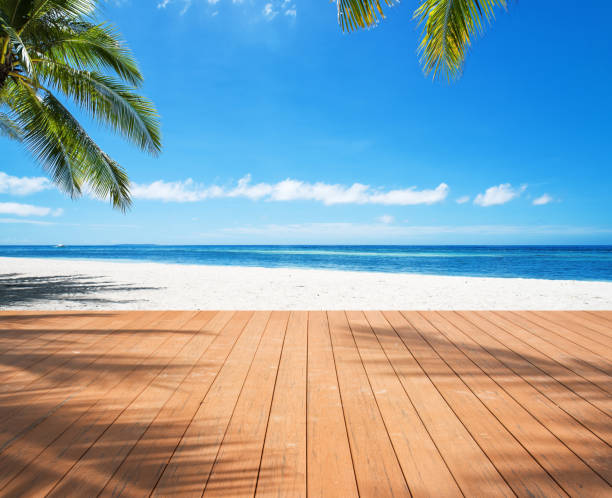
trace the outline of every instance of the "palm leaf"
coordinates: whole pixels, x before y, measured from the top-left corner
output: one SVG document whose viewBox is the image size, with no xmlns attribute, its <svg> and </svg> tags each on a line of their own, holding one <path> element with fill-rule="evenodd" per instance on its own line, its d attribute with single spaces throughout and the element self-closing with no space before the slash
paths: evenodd
<svg viewBox="0 0 612 498">
<path fill-rule="evenodd" d="M 45 60 L 38 63 L 41 81 L 46 82 L 73 100 L 94 117 L 105 123 L 144 150 L 157 155 L 161 149 L 161 135 L 156 111 L 152 103 L 143 97 L 135 93 L 131 89 L 112 78 L 99 73 L 79 70 L 64 64 Z"/>
<path fill-rule="evenodd" d="M 98 4 L 98 0 L 3 0 L 3 10 L 10 15 L 11 23 L 15 29 L 21 32 L 31 23 L 45 16 L 50 17 L 70 17 L 74 19 L 90 16 L 93 14 Z"/>
<path fill-rule="evenodd" d="M 0 36 L 6 38 L 8 43 L 12 45 L 11 52 L 20 64 L 22 70 L 28 77 L 34 77 L 31 59 L 27 48 L 18 33 L 9 22 L 4 12 L 0 11 Z M 1 53 L 2 57 L 4 57 L 5 53 Z"/>
<path fill-rule="evenodd" d="M 0 112 L 0 136 L 16 140 L 21 140 L 22 134 L 22 130 L 14 120 L 9 117 L 6 113 Z"/>
<path fill-rule="evenodd" d="M 338 21 L 344 31 L 351 31 L 360 28 L 370 27 L 377 24 L 379 16 L 384 19 L 384 14 L 382 9 L 381 0 L 337 0 L 338 17 Z M 391 6 L 400 0 L 384 0 L 384 4 Z"/>
<path fill-rule="evenodd" d="M 490 23 L 494 18 L 494 8 L 499 7 L 507 8 L 507 0 L 424 0 L 415 12 L 414 17 L 423 26 L 422 37 L 419 47 L 420 58 L 426 74 L 432 74 L 434 78 L 443 73 L 450 79 L 456 79 L 461 73 L 466 54 L 474 37 L 482 33 L 485 23 Z"/>
<path fill-rule="evenodd" d="M 136 86 L 142 85 L 143 77 L 132 54 L 114 28 L 107 24 L 100 24 L 96 25 L 88 22 L 67 22 L 63 19 L 44 19 L 29 25 L 27 32 L 29 41 L 35 48 L 37 53 L 44 54 L 44 58 L 71 65 L 77 68 L 101 71 L 112 70 L 122 79 Z"/>
<path fill-rule="evenodd" d="M 23 142 L 40 163 L 48 170 L 54 181 L 66 192 L 73 197 L 78 197 L 81 193 L 84 185 L 95 196 L 105 199 L 110 198 L 112 205 L 125 211 L 131 204 L 129 193 L 129 181 L 124 170 L 103 151 L 96 144 L 67 109 L 48 91 L 42 98 L 33 90 L 22 85 L 15 85 L 10 105 L 19 118 L 18 122 L 23 131 Z"/>
</svg>

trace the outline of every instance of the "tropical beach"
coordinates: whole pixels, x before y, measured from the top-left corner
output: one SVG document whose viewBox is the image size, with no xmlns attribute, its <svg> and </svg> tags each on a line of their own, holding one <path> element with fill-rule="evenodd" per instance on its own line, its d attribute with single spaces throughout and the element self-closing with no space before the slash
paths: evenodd
<svg viewBox="0 0 612 498">
<path fill-rule="evenodd" d="M 222 266 L 88 260 L 17 258 L 0 257 L 3 274 L 0 278 L 0 309 L 61 310 L 132 310 L 151 309 L 192 310 L 273 309 L 286 310 L 309 309 L 317 310 L 336 309 L 458 309 L 608 310 L 612 308 L 612 282 L 425 275 L 414 274 L 291 268 L 270 268 L 246 266 Z"/>
<path fill-rule="evenodd" d="M 0 0 L 0 497 L 341 498 L 612 497 L 612 217 L 610 137 L 612 133 L 611 1 L 592 0 L 585 14 L 551 1 L 469 0 L 334 0 L 326 3 L 295 0 Z"/>
</svg>

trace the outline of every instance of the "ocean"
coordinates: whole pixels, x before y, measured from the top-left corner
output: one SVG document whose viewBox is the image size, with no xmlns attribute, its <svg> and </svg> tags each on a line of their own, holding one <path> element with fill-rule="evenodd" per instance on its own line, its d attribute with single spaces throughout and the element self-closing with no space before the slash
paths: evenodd
<svg viewBox="0 0 612 498">
<path fill-rule="evenodd" d="M 192 246 L 140 245 L 114 245 L 110 246 L 0 246 L 0 256 L 11 257 L 61 258 L 127 261 L 142 261 L 187 264 L 305 268 L 441 275 L 490 277 L 507 277 L 601 281 L 612 281 L 612 246 L 358 246 Z"/>
</svg>

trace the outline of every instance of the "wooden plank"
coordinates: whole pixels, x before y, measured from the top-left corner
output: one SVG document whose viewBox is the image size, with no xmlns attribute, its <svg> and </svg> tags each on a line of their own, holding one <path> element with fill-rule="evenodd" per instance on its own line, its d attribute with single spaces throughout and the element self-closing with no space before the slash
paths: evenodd
<svg viewBox="0 0 612 498">
<path fill-rule="evenodd" d="M 418 337 L 401 314 L 392 312 L 365 312 L 370 324 L 414 406 L 464 495 L 469 496 L 516 496 L 491 461 L 453 410 L 415 358 L 411 336 Z"/>
<path fill-rule="evenodd" d="M 5 362 L 5 357 L 13 352 L 34 351 L 41 349 L 45 346 L 54 346 L 54 342 L 59 342 L 74 330 L 89 328 L 97 323 L 106 323 L 111 319 L 121 317 L 125 319 L 125 313 L 105 312 L 107 313 L 93 312 L 66 315 L 58 313 L 43 315 L 34 314 L 30 313 L 21 313 L 19 318 L 4 319 L 0 318 L 0 358 Z"/>
<path fill-rule="evenodd" d="M 201 496 L 203 492 L 218 451 L 229 423 L 237 401 L 265 328 L 270 316 L 270 312 L 255 312 L 245 328 L 199 408 L 166 467 L 152 494 L 158 496 Z"/>
<path fill-rule="evenodd" d="M 4 381 L 0 387 L 0 405 L 9 405 L 14 398 L 14 394 L 27 391 L 52 389 L 78 374 L 82 370 L 87 368 L 87 360 L 95 361 L 95 352 L 108 350 L 106 340 L 110 335 L 124 328 L 130 323 L 135 322 L 147 312 L 142 311 L 137 313 L 130 313 L 118 315 L 99 323 L 101 328 L 95 327 L 96 322 L 88 322 L 88 326 L 85 331 L 80 328 L 74 328 L 60 340 L 56 341 L 57 345 L 52 351 L 45 348 L 35 351 L 27 351 L 20 349 L 18 356 L 32 360 L 26 365 L 20 365 L 19 369 L 11 374 L 1 375 Z"/>
<path fill-rule="evenodd" d="M 554 328 L 549 322 L 545 323 L 531 315 L 527 315 L 522 312 L 515 312 L 501 311 L 496 313 L 509 319 L 520 325 L 532 334 L 536 334 L 578 360 L 599 370 L 608 376 L 611 374 L 610 369 L 610 365 L 606 358 L 581 345 L 573 340 L 574 337 L 566 330 L 559 330 L 556 332 L 550 329 Z M 608 392 L 612 392 L 612 385 L 608 385 L 606 389 Z"/>
<path fill-rule="evenodd" d="M 0 312 L 0 414 L 0 445 L 0 496 L 146 496 L 153 494 L 188 496 L 214 495 L 241 496 L 380 496 L 387 494 L 423 496 L 552 496 L 557 495 L 608 496 L 611 488 L 612 395 L 601 386 L 611 386 L 609 345 L 612 312 L 438 312 L 406 313 L 414 325 L 398 312 L 330 312 L 330 321 L 326 312 L 131 312 Z"/>
<path fill-rule="evenodd" d="M 347 316 L 350 327 L 375 397 L 412 496 L 418 498 L 432 495 L 431 483 L 435 482 L 435 491 L 438 496 L 450 497 L 463 495 L 418 414 L 407 395 L 392 366 L 388 360 L 363 312 L 359 311 L 348 311 Z"/>
<path fill-rule="evenodd" d="M 542 313 L 540 312 L 534 313 L 547 320 L 555 323 L 571 327 L 573 331 L 587 337 L 596 343 L 606 345 L 607 356 L 608 360 L 612 355 L 609 354 L 612 347 L 612 324 L 608 323 L 600 323 L 598 318 L 583 312 L 571 311 L 561 311 L 553 313 Z"/>
<path fill-rule="evenodd" d="M 19 323 L 11 330 L 0 330 L 0 374 L 7 383 L 14 374 L 32 369 L 35 364 L 53 354 L 57 349 L 65 346 L 64 338 L 71 342 L 74 340 L 74 332 L 83 329 L 100 324 L 108 324 L 110 318 L 106 315 L 90 314 L 84 317 L 67 318 L 59 316 L 52 319 L 42 319 L 25 323 Z M 126 320 L 124 316 L 120 316 L 122 321 Z M 113 315 L 114 319 L 120 315 Z"/>
<path fill-rule="evenodd" d="M 1 492 L 10 495 L 23 495 L 26 490 L 33 495 L 45 495 L 57 483 L 143 389 L 156 374 L 155 368 L 167 353 L 177 335 L 168 332 L 168 328 L 180 327 L 193 313 L 165 312 L 161 314 L 153 313 L 148 318 L 154 321 L 142 330 L 129 335 L 130 341 L 117 344 L 116 350 L 105 358 L 105 363 L 91 370 L 101 372 L 91 390 L 84 390 L 64 404 L 32 432 L 33 436 L 42 437 L 44 429 L 52 429 L 56 424 L 65 425 L 65 418 L 72 420 L 75 414 L 79 417 L 41 452 L 36 438 L 32 437 L 28 440 L 34 447 L 38 447 L 40 453 L 34 461 L 25 467 Z M 97 403 L 83 414 L 82 407 L 84 402 L 86 406 L 93 398 Z M 102 398 L 101 392 L 107 392 Z"/>
<path fill-rule="evenodd" d="M 48 496 L 97 496 L 119 466 L 142 436 L 163 406 L 187 375 L 197 360 L 205 351 L 212 341 L 212 336 L 198 333 L 214 315 L 214 312 L 200 312 L 179 328 L 182 334 L 176 334 L 172 342 L 164 345 L 164 355 L 158 359 L 158 365 L 147 372 L 151 377 L 150 383 L 143 382 L 144 388 L 113 422 L 95 443 L 80 457 L 78 461 L 50 492 Z"/>
<path fill-rule="evenodd" d="M 576 313 L 592 321 L 595 321 L 606 328 L 604 332 L 608 337 L 612 337 L 612 313 L 603 311 L 581 311 Z"/>
<path fill-rule="evenodd" d="M 272 400 L 277 376 L 278 368 L 289 316 L 289 312 L 278 311 L 272 313 L 237 402 L 235 409 L 219 450 L 204 492 L 204 496 L 213 497 L 230 495 L 234 497 L 252 497 L 255 493 Z"/>
<path fill-rule="evenodd" d="M 537 328 L 530 322 L 522 321 L 522 317 L 515 315 L 511 316 L 503 315 L 497 312 L 486 311 L 476 312 L 493 323 L 502 327 L 520 340 L 533 347 L 585 379 L 594 384 L 608 394 L 612 393 L 612 382 L 610 382 L 610 377 L 600 370 L 590 364 L 575 357 L 572 353 L 559 348 L 556 344 L 544 339 L 539 333 L 532 333 Z"/>
<path fill-rule="evenodd" d="M 99 354 L 97 350 L 93 350 L 94 362 L 90 362 L 88 357 L 84 361 L 88 368 L 78 382 L 65 383 L 61 384 L 54 389 L 30 389 L 8 394 L 2 397 L 2 406 L 0 406 L 0 451 L 4 450 L 27 432 L 41 423 L 95 380 L 97 376 L 103 373 L 99 365 L 103 365 L 107 354 L 117 352 L 120 347 L 127 347 L 129 351 L 138 346 L 138 339 L 131 334 L 113 334 L 105 343 L 103 347 L 104 351 Z M 165 313 L 161 312 L 141 317 L 146 322 L 151 323 Z M 134 324 L 130 322 L 125 327 L 130 327 Z"/>
<path fill-rule="evenodd" d="M 16 437 L 5 447 L 0 455 L 0 466 L 3 470 L 0 474 L 0 490 L 4 487 L 9 481 L 36 458 L 55 440 L 69 428 L 90 408 L 101 401 L 100 400 L 113 385 L 119 383 L 120 379 L 115 375 L 110 376 L 108 371 L 102 371 L 98 369 L 91 369 L 94 380 L 89 386 L 72 397 L 46 418 L 42 419 L 38 424 L 31 424 L 28 430 L 20 434 L 23 426 L 17 425 L 12 427 Z M 154 319 L 157 314 L 149 313 L 140 317 L 138 322 L 129 322 L 130 327 L 142 325 Z M 124 340 L 121 344 L 122 352 L 130 353 L 130 341 Z M 103 382 L 105 377 L 112 377 L 108 383 Z M 137 338 L 135 337 L 132 343 L 136 344 Z M 31 405 L 35 404 L 30 400 Z"/>
<path fill-rule="evenodd" d="M 475 326 L 455 315 L 449 319 L 436 312 L 422 312 L 421 314 L 451 343 L 476 365 L 528 412 L 594 471 L 609 484 L 612 483 L 612 448 L 584 426 L 517 374 L 507 367 L 497 358 L 471 339 L 470 335 L 479 331 Z M 612 425 L 608 423 L 608 440 Z"/>
<path fill-rule="evenodd" d="M 68 328 L 72 323 L 74 327 L 84 326 L 101 319 L 96 315 L 89 315 L 85 318 L 81 317 L 69 318 L 51 315 L 33 320 L 26 312 L 15 316 L 0 318 L 0 375 L 7 375 L 11 370 L 11 365 L 6 363 L 14 352 L 22 354 L 26 351 L 35 351 L 70 332 Z"/>
<path fill-rule="evenodd" d="M 292 311 L 290 315 L 287 328 L 266 435 L 256 492 L 256 497 L 276 497 L 283 496 L 299 498 L 306 496 L 306 402 L 308 313 Z"/>
<path fill-rule="evenodd" d="M 562 496 L 563 492 L 545 471 L 517 441 L 512 433 L 483 404 L 477 393 L 471 391 L 462 377 L 448 365 L 423 335 L 422 329 L 403 313 L 405 321 L 401 322 L 398 316 L 397 323 L 404 325 L 398 331 L 404 342 L 451 408 L 483 450 L 517 496 Z"/>
<path fill-rule="evenodd" d="M 308 496 L 317 497 L 330 497 L 347 498 L 358 495 L 357 488 L 339 390 L 326 313 L 316 311 L 309 313 L 308 334 L 308 362 L 307 409 L 307 488 Z"/>
<path fill-rule="evenodd" d="M 525 409 L 505 392 L 489 377 L 471 361 L 451 342 L 446 339 L 432 324 L 417 312 L 403 312 L 403 314 L 423 338 L 455 372 L 488 409 L 554 479 L 569 495 L 579 495 L 585 493 L 590 496 L 598 496 L 608 489 L 608 484 L 592 470 L 542 425 L 538 423 Z M 521 460 L 517 459 L 514 466 L 520 465 Z M 574 472 L 571 476 L 567 470 L 571 468 Z M 529 455 L 525 455 L 524 460 L 531 460 Z M 547 477 L 546 473 L 542 472 L 542 478 Z M 543 496 L 551 496 L 548 491 Z M 520 472 L 524 476 L 526 472 Z"/>
<path fill-rule="evenodd" d="M 217 314 L 200 333 L 209 336 L 214 340 L 197 361 L 187 376 L 168 401 L 144 434 L 103 489 L 99 496 L 127 496 L 136 497 L 149 494 L 156 484 L 205 396 L 252 314 L 251 312 L 233 312 L 225 311 Z"/>
<path fill-rule="evenodd" d="M 360 495 L 381 497 L 388 496 L 404 496 L 409 494 L 407 485 L 369 383 L 344 312 L 338 311 L 328 311 L 328 317 L 330 334 L 335 361 L 341 397 L 358 488 Z"/>
<path fill-rule="evenodd" d="M 476 327 L 470 327 L 461 322 L 461 330 L 518 375 L 524 379 L 608 444 L 612 443 L 612 402 L 605 393 L 555 362 L 546 358 L 542 361 L 543 355 L 517 340 L 513 336 L 498 328 L 486 320 L 472 313 L 440 312 L 449 321 L 465 320 Z M 590 402 L 589 399 L 603 397 L 609 408 L 602 406 L 603 410 Z"/>
<path fill-rule="evenodd" d="M 587 328 L 584 324 L 580 324 L 575 322 L 571 314 L 563 315 L 556 313 L 542 314 L 532 311 L 527 312 L 521 312 L 522 315 L 532 321 L 552 331 L 590 351 L 606 359 L 612 358 L 612 349 L 610 346 L 612 340 L 602 336 L 596 332 Z"/>
</svg>

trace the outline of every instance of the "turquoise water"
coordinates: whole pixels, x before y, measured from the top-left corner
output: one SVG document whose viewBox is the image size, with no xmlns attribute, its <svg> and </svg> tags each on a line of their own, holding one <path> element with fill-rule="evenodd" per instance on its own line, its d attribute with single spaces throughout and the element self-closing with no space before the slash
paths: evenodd
<svg viewBox="0 0 612 498">
<path fill-rule="evenodd" d="M 189 264 L 334 269 L 343 270 L 448 275 L 612 281 L 612 246 L 170 246 L 148 245 L 118 245 L 114 246 L 0 246 L 0 256 L 14 257 L 61 258 L 146 261 Z"/>
</svg>

